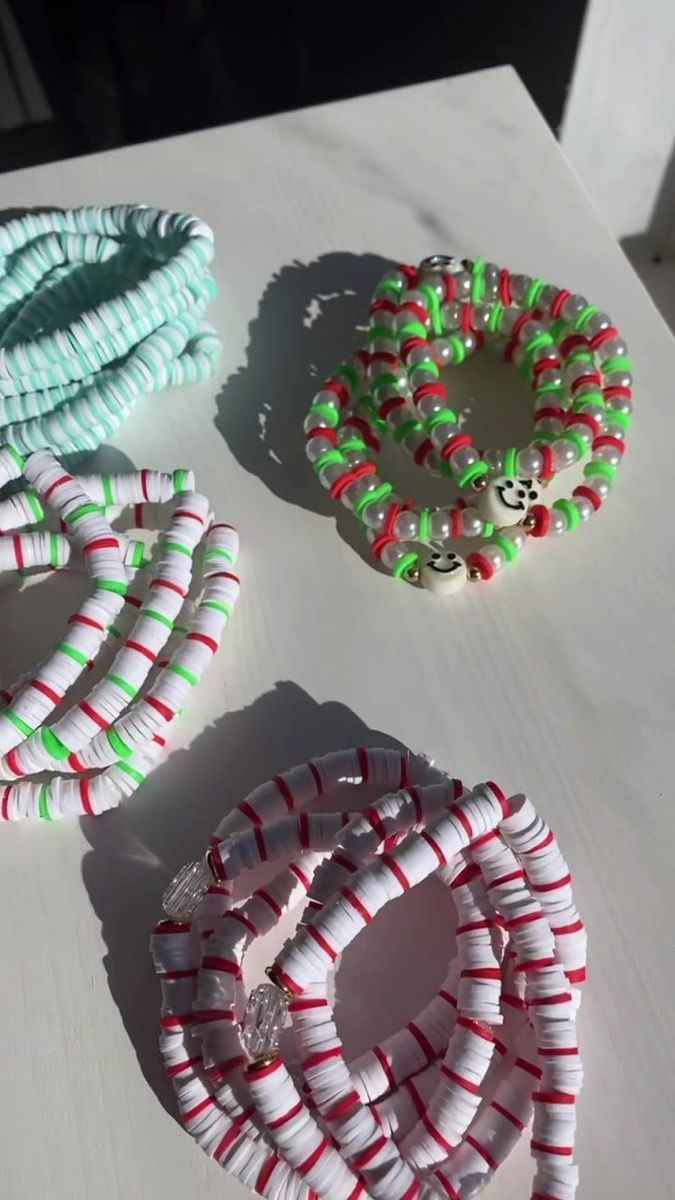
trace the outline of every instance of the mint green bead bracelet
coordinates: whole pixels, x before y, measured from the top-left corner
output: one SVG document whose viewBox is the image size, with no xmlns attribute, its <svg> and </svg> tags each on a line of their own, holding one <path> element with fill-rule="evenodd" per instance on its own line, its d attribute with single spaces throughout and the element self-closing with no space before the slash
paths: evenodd
<svg viewBox="0 0 675 1200">
<path fill-rule="evenodd" d="M 91 207 L 43 213 L 28 213 L 0 228 L 0 437 L 25 454 L 47 446 L 63 452 L 91 450 L 116 431 L 139 396 L 173 384 L 193 382 L 214 376 L 220 349 L 219 338 L 203 318 L 206 307 L 216 296 L 216 287 L 208 269 L 215 250 L 212 230 L 197 217 L 140 206 L 119 205 L 108 208 Z"/>
</svg>

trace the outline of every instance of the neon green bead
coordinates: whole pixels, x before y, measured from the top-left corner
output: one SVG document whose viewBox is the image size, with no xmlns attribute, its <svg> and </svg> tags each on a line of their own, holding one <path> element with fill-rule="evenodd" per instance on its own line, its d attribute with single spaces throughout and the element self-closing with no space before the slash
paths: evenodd
<svg viewBox="0 0 675 1200">
<path fill-rule="evenodd" d="M 457 417 L 455 412 L 449 408 L 445 408 L 429 417 L 425 423 L 425 427 L 429 432 L 441 424 L 457 424 Z"/>
<path fill-rule="evenodd" d="M 502 549 L 507 563 L 510 563 L 518 557 L 518 549 L 513 540 L 507 537 L 498 535 L 491 538 L 491 543 Z"/>
<path fill-rule="evenodd" d="M 441 304 L 436 290 L 431 285 L 423 284 L 418 288 L 425 296 L 427 302 L 426 306 L 429 312 L 433 332 L 438 335 L 443 332 L 443 326 L 441 316 Z"/>
<path fill-rule="evenodd" d="M 324 419 L 330 428 L 335 428 L 339 422 L 339 418 L 338 413 L 335 408 L 328 404 L 320 402 L 314 402 L 310 409 L 310 416 L 316 415 Z"/>
<path fill-rule="evenodd" d="M 430 540 L 431 517 L 431 511 L 427 508 L 421 508 L 419 514 L 419 534 L 418 532 L 419 542 L 426 543 Z"/>
<path fill-rule="evenodd" d="M 606 360 L 601 364 L 602 373 L 606 376 L 615 372 L 620 372 L 633 373 L 633 365 L 632 360 L 625 356 L 620 355 Z"/>
<path fill-rule="evenodd" d="M 122 760 L 115 763 L 116 767 L 128 775 L 138 784 L 144 783 L 145 775 L 137 769 L 133 767 L 129 763 Z"/>
<path fill-rule="evenodd" d="M 593 305 L 587 305 L 581 312 L 576 319 L 573 327 L 576 332 L 583 332 L 584 329 L 590 318 L 598 312 L 598 308 Z"/>
<path fill-rule="evenodd" d="M 559 499 L 553 503 L 552 508 L 560 512 L 564 515 L 567 525 L 567 529 L 571 531 L 575 530 L 581 523 L 581 516 L 578 508 L 570 499 Z"/>
<path fill-rule="evenodd" d="M 525 308 L 532 310 L 536 308 L 541 292 L 545 285 L 544 281 L 540 279 L 534 279 L 530 285 L 525 300 Z"/>
<path fill-rule="evenodd" d="M 496 333 L 499 331 L 504 310 L 504 306 L 499 300 L 493 307 L 489 318 L 488 327 L 491 332 Z"/>
<path fill-rule="evenodd" d="M 364 511 L 371 503 L 378 502 L 387 498 L 391 495 L 393 488 L 391 484 L 386 483 L 382 483 L 379 487 L 370 492 L 365 493 L 356 503 L 353 510 L 357 518 L 361 518 Z"/>
<path fill-rule="evenodd" d="M 397 578 L 402 578 L 415 568 L 419 562 L 419 555 L 411 551 L 402 557 L 393 569 L 393 575 Z"/>
<path fill-rule="evenodd" d="M 504 452 L 503 475 L 511 477 L 516 477 L 517 473 L 517 448 L 511 447 Z"/>
<path fill-rule="evenodd" d="M 38 807 L 39 817 L 46 821 L 52 821 L 53 819 L 49 807 L 49 787 L 47 784 L 43 784 L 40 788 L 38 803 Z"/>
<path fill-rule="evenodd" d="M 114 753 L 124 758 L 131 756 L 133 752 L 132 748 L 127 745 L 113 727 L 106 730 L 106 737 L 110 746 Z"/>
<path fill-rule="evenodd" d="M 399 380 L 397 376 L 390 372 L 384 372 L 370 380 L 370 385 L 373 392 L 378 392 L 383 386 L 391 386 L 397 388 L 399 387 Z"/>
<path fill-rule="evenodd" d="M 462 340 L 459 336 L 452 334 L 448 340 L 453 352 L 451 360 L 459 366 L 466 358 L 466 348 Z"/>
<path fill-rule="evenodd" d="M 457 484 L 460 488 L 464 488 L 470 486 L 478 479 L 486 475 L 489 469 L 487 464 L 481 461 L 471 466 L 461 475 L 456 478 Z"/>
<path fill-rule="evenodd" d="M 21 718 L 10 708 L 5 708 L 1 715 L 7 718 L 26 738 L 36 731 Z"/>
<path fill-rule="evenodd" d="M 482 259 L 478 259 L 474 261 L 472 269 L 471 294 L 471 300 L 472 304 L 481 304 L 485 296 L 486 285 L 485 276 L 486 262 Z"/>
<path fill-rule="evenodd" d="M 409 377 L 413 377 L 416 372 L 422 371 L 434 375 L 437 379 L 440 375 L 440 369 L 437 363 L 433 361 L 413 364 L 407 368 Z"/>
<path fill-rule="evenodd" d="M 412 321 L 405 324 L 398 329 L 398 335 L 399 345 L 408 338 L 413 337 L 419 337 L 426 340 L 427 336 L 427 329 L 418 321 Z"/>
<path fill-rule="evenodd" d="M 564 432 L 564 437 L 575 445 L 578 455 L 579 460 L 583 459 L 590 451 L 590 447 L 584 436 L 573 430 L 566 428 Z"/>
<path fill-rule="evenodd" d="M 51 728 L 46 727 L 41 730 L 41 737 L 42 743 L 47 753 L 56 760 L 61 761 L 69 757 L 71 751 L 54 732 Z"/>
<path fill-rule="evenodd" d="M 607 479 L 608 481 L 613 482 L 616 478 L 618 472 L 617 468 L 608 463 L 600 461 L 592 461 L 585 466 L 584 470 L 584 474 L 589 477 L 600 475 Z"/>
<path fill-rule="evenodd" d="M 139 689 L 118 675 L 110 674 L 106 677 L 110 682 L 119 688 L 128 696 L 133 699 L 137 696 Z"/>
<path fill-rule="evenodd" d="M 393 434 L 393 440 L 398 444 L 404 441 L 410 433 L 421 429 L 424 427 L 416 419 L 412 418 L 410 421 L 405 422 L 396 429 Z"/>
</svg>

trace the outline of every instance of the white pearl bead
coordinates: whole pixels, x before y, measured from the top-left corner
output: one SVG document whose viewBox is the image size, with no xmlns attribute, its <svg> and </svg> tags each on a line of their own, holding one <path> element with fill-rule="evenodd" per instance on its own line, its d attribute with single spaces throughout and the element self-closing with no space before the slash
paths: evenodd
<svg viewBox="0 0 675 1200">
<path fill-rule="evenodd" d="M 416 405 L 419 416 L 424 421 L 447 407 L 445 402 L 442 397 L 432 394 L 423 397 Z"/>
<path fill-rule="evenodd" d="M 582 521 L 588 521 L 593 514 L 594 510 L 592 503 L 586 496 L 578 496 L 573 498 L 573 500 L 579 512 Z"/>
<path fill-rule="evenodd" d="M 603 502 L 610 496 L 612 486 L 610 481 L 601 476 L 593 476 L 586 480 L 587 485 L 594 491 Z"/>
<path fill-rule="evenodd" d="M 556 470 L 560 470 L 570 466 L 577 460 L 577 449 L 574 443 L 564 438 L 562 438 L 552 444 L 552 448 L 554 463 Z"/>
<path fill-rule="evenodd" d="M 442 422 L 432 428 L 429 435 L 433 446 L 440 452 L 448 441 L 458 432 L 458 426 L 453 422 Z"/>
<path fill-rule="evenodd" d="M 622 459 L 622 455 L 616 448 L 609 446 L 604 446 L 594 452 L 594 458 L 598 461 L 602 461 L 609 464 L 614 467 L 618 467 L 621 463 Z"/>
<path fill-rule="evenodd" d="M 400 513 L 396 519 L 394 531 L 397 538 L 401 540 L 413 540 L 417 537 L 419 530 L 419 518 L 417 513 L 413 510 L 407 510 Z"/>
<path fill-rule="evenodd" d="M 332 441 L 322 437 L 313 437 L 306 444 L 306 455 L 310 462 L 314 462 L 325 453 L 333 449 Z"/>
<path fill-rule="evenodd" d="M 488 544 L 482 548 L 482 554 L 491 561 L 496 572 L 502 570 L 505 564 L 505 556 L 503 550 L 496 545 Z"/>
<path fill-rule="evenodd" d="M 477 537 L 481 536 L 484 526 L 483 520 L 473 507 L 468 507 L 462 511 L 461 517 L 462 525 L 462 536 L 467 537 Z"/>
<path fill-rule="evenodd" d="M 543 457 L 540 451 L 535 447 L 527 447 L 519 452 L 517 459 L 517 465 L 519 474 L 524 477 L 537 477 L 543 468 Z M 498 467 L 501 468 L 501 461 Z"/>
</svg>

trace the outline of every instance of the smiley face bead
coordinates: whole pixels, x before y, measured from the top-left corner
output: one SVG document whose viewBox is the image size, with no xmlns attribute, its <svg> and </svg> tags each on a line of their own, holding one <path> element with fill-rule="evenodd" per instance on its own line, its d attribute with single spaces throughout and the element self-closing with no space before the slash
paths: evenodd
<svg viewBox="0 0 675 1200">
<path fill-rule="evenodd" d="M 538 480 L 530 478 L 522 479 L 506 476 L 498 476 L 491 480 L 489 484 L 476 503 L 476 507 L 481 517 L 499 528 L 520 523 L 525 517 L 530 507 L 541 499 L 542 491 Z"/>
<path fill-rule="evenodd" d="M 457 594 L 467 581 L 467 570 L 465 560 L 459 555 L 451 551 L 431 551 L 420 562 L 420 581 L 425 588 L 437 594 L 447 596 Z"/>
</svg>

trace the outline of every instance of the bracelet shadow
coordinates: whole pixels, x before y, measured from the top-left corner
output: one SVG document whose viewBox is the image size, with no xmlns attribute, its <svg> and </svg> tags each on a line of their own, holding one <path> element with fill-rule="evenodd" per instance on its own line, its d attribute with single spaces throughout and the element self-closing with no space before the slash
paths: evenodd
<svg viewBox="0 0 675 1200">
<path fill-rule="evenodd" d="M 89 898 L 100 920 L 106 949 L 104 964 L 111 994 L 146 1080 L 167 1112 L 178 1121 L 171 1085 L 165 1076 L 158 1047 L 159 987 L 149 953 L 150 933 L 161 916 L 161 895 L 181 864 L 199 858 L 220 819 L 256 786 L 273 775 L 309 758 L 354 745 L 404 748 L 390 736 L 370 728 L 346 706 L 336 702 L 318 703 L 294 682 L 282 681 L 248 707 L 221 717 L 196 738 L 188 750 L 175 750 L 126 806 L 107 816 L 81 819 L 81 828 L 91 848 L 83 859 L 82 874 Z M 353 1057 L 410 1020 L 437 991 L 454 944 L 454 910 L 444 887 L 433 878 L 384 909 L 374 926 L 366 929 L 344 953 L 336 983 L 336 1013 L 349 1058 Z M 280 943 L 279 931 L 267 937 L 253 982 Z M 377 794 L 371 787 L 358 797 L 358 807 L 373 801 Z M 420 930 L 424 930 L 424 952 L 420 957 Z M 347 807 L 336 792 L 335 807 Z M 265 878 L 274 873 L 267 864 Z"/>
<path fill-rule="evenodd" d="M 286 264 L 269 280 L 250 326 L 245 363 L 226 380 L 218 394 L 215 425 L 240 465 L 284 501 L 333 520 L 340 537 L 370 566 L 380 570 L 355 519 L 320 486 L 304 454 L 303 421 L 316 390 L 358 346 L 367 323 L 369 301 L 377 283 L 391 263 L 378 255 L 334 251 L 307 263 L 296 261 Z M 445 371 L 451 402 L 463 425 L 466 421 L 478 446 L 528 444 L 532 433 L 532 402 L 526 381 L 489 349 L 470 357 L 460 368 Z M 386 440 L 380 459 L 381 473 L 404 497 L 413 496 L 422 504 L 437 505 L 453 502 L 452 486 L 416 467 L 410 457 Z"/>
</svg>

